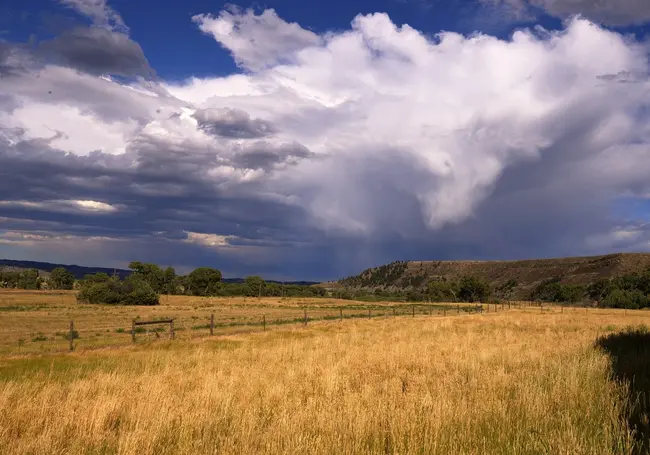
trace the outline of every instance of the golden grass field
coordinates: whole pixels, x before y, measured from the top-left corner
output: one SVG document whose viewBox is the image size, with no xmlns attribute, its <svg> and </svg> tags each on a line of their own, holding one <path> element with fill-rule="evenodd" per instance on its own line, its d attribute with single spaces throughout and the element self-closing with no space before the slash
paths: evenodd
<svg viewBox="0 0 650 455">
<path fill-rule="evenodd" d="M 176 339 L 59 354 L 0 356 L 0 446 L 2 454 L 380 454 L 624 454 L 645 453 L 633 448 L 644 437 L 631 433 L 630 421 L 647 424 L 647 415 L 633 409 L 632 391 L 620 373 L 628 366 L 647 375 L 649 350 L 636 352 L 622 363 L 613 361 L 618 334 L 629 326 L 650 325 L 650 312 L 642 311 L 522 308 L 499 312 L 408 317 L 314 321 L 304 328 L 301 324 L 276 326 L 267 331 Z M 79 317 L 111 321 L 108 315 L 125 309 L 79 310 Z M 153 309 L 127 309 L 148 317 L 170 305 L 187 306 L 180 297 Z M 75 310 L 53 300 L 36 312 L 56 314 Z M 17 328 L 13 313 L 0 312 L 0 331 Z M 268 315 L 275 306 L 283 309 L 287 302 L 250 300 L 247 304 L 262 306 Z M 594 346 L 599 336 L 609 336 L 609 351 Z M 200 303 L 188 304 L 193 311 L 200 311 Z"/>
<path fill-rule="evenodd" d="M 262 330 L 264 319 L 269 330 L 273 326 L 303 322 L 305 309 L 309 320 L 338 319 L 342 309 L 344 318 L 357 317 L 367 317 L 369 309 L 371 317 L 396 314 L 412 314 L 412 305 L 395 303 L 368 303 L 345 300 L 317 298 L 282 298 L 226 297 L 208 298 L 181 296 L 161 296 L 161 304 L 157 306 L 126 306 L 77 304 L 75 291 L 25 291 L 1 290 L 0 295 L 0 355 L 37 354 L 66 351 L 68 347 L 69 323 L 74 320 L 74 328 L 80 336 L 74 340 L 75 349 L 82 349 L 129 344 L 132 339 L 130 333 L 133 319 L 146 320 L 174 318 L 175 338 L 190 338 L 206 336 L 209 332 L 210 315 L 214 315 L 215 334 L 238 333 Z M 160 325 L 158 338 L 152 330 L 157 326 L 140 327 L 136 339 L 141 342 L 169 337 L 169 325 Z M 444 305 L 415 305 L 416 314 L 443 314 Z M 474 305 L 461 305 L 462 309 L 473 309 Z"/>
</svg>

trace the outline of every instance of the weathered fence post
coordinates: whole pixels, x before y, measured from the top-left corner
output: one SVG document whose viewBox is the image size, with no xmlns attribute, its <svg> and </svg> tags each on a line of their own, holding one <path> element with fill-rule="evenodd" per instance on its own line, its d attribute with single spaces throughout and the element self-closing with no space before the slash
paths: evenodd
<svg viewBox="0 0 650 455">
<path fill-rule="evenodd" d="M 210 319 L 210 335 L 213 336 L 214 334 L 214 313 L 212 313 Z"/>
<path fill-rule="evenodd" d="M 368 309 L 368 317 L 370 320 L 371 316 L 371 309 Z"/>
<path fill-rule="evenodd" d="M 263 330 L 266 331 L 266 319 L 264 314 L 263 317 Z"/>
<path fill-rule="evenodd" d="M 415 305 L 412 305 L 412 317 L 416 316 L 415 315 Z"/>
<path fill-rule="evenodd" d="M 343 310 L 344 309 L 340 308 L 340 320 L 343 321 Z"/>
<path fill-rule="evenodd" d="M 73 345 L 74 333 L 74 324 L 73 320 L 70 321 L 69 338 L 69 350 L 72 351 L 73 351 L 74 347 Z"/>
<path fill-rule="evenodd" d="M 307 312 L 305 308 L 304 310 L 304 324 L 306 327 L 307 323 Z"/>
<path fill-rule="evenodd" d="M 131 334 L 132 338 L 132 342 L 134 343 L 136 342 L 135 319 L 133 319 L 132 322 Z"/>
<path fill-rule="evenodd" d="M 175 339 L 174 325 L 174 321 L 175 320 L 171 319 L 170 324 L 170 336 L 172 340 Z"/>
</svg>

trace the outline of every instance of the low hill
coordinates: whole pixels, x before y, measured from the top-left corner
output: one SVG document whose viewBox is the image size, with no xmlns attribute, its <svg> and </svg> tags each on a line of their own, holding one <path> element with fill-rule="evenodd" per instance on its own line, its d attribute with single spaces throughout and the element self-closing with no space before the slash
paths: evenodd
<svg viewBox="0 0 650 455">
<path fill-rule="evenodd" d="M 85 274 L 105 273 L 111 275 L 115 273 L 122 279 L 133 273 L 129 270 L 100 267 L 89 267 L 74 265 L 67 265 L 43 262 L 35 261 L 16 260 L 0 259 L 0 270 L 9 270 L 14 271 L 28 269 L 38 269 L 41 275 L 47 277 L 52 270 L 59 267 L 63 267 L 73 274 L 78 279 L 83 278 Z"/>
<path fill-rule="evenodd" d="M 383 289 L 389 291 L 424 288 L 429 281 L 442 278 L 455 280 L 465 276 L 475 276 L 487 280 L 495 288 L 513 278 L 517 283 L 513 297 L 524 299 L 528 297 L 533 289 L 544 280 L 559 277 L 564 284 L 587 285 L 601 278 L 608 278 L 644 270 L 650 268 L 650 253 L 623 253 L 600 256 L 502 261 L 400 261 L 374 268 L 368 269 L 358 275 L 332 283 L 322 285 L 331 289 L 347 288 L 369 290 Z"/>
</svg>

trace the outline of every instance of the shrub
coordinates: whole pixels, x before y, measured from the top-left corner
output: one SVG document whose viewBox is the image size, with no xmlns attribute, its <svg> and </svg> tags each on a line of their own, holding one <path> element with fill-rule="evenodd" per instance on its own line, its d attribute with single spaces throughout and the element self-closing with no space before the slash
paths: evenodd
<svg viewBox="0 0 650 455">
<path fill-rule="evenodd" d="M 639 309 L 649 305 L 648 297 L 638 290 L 627 290 L 615 289 L 607 295 L 602 302 L 602 306 L 614 308 Z"/>
<path fill-rule="evenodd" d="M 77 296 L 78 302 L 93 304 L 111 304 L 134 305 L 155 305 L 159 304 L 159 296 L 153 290 L 148 282 L 136 275 L 132 275 L 122 282 L 117 278 L 110 278 L 107 280 L 89 280 L 82 283 L 80 291 Z"/>
<path fill-rule="evenodd" d="M 464 277 L 459 281 L 458 297 L 461 301 L 470 302 L 486 302 L 488 299 L 491 293 L 489 284 L 485 280 L 475 277 Z"/>
<path fill-rule="evenodd" d="M 585 289 L 581 286 L 564 284 L 560 283 L 560 277 L 553 277 L 555 278 L 548 279 L 539 284 L 533 291 L 531 296 L 533 300 L 537 301 L 554 302 L 577 302 L 585 295 Z M 592 287 L 589 290 L 590 295 L 597 293 Z"/>
</svg>

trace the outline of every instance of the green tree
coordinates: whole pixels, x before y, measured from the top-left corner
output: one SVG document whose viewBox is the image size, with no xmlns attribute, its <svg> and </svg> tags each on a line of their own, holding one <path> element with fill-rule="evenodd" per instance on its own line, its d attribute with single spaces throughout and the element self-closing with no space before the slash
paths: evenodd
<svg viewBox="0 0 650 455">
<path fill-rule="evenodd" d="M 186 283 L 188 292 L 193 295 L 198 296 L 216 295 L 219 291 L 222 275 L 219 270 L 207 267 L 201 267 L 192 271 L 187 277 Z"/>
<path fill-rule="evenodd" d="M 461 301 L 472 302 L 484 302 L 488 301 L 490 294 L 490 286 L 486 281 L 480 278 L 470 276 L 466 276 L 460 279 L 459 286 L 458 297 Z"/>
<path fill-rule="evenodd" d="M 602 300 L 602 305 L 606 307 L 620 308 L 635 309 L 639 309 L 647 307 L 649 303 L 647 296 L 638 290 L 632 290 L 614 289 Z"/>
<path fill-rule="evenodd" d="M 265 295 L 265 290 L 266 284 L 265 280 L 258 276 L 249 276 L 245 278 L 244 282 L 247 288 L 246 293 L 247 296 L 260 296 Z"/>
<path fill-rule="evenodd" d="M 458 291 L 456 283 L 444 279 L 440 280 L 432 280 L 427 285 L 427 296 L 430 300 L 438 302 L 453 302 L 457 300 Z"/>
<path fill-rule="evenodd" d="M 594 301 L 601 302 L 613 289 L 611 280 L 607 279 L 600 279 L 588 286 L 587 292 L 588 296 Z"/>
<path fill-rule="evenodd" d="M 103 272 L 98 272 L 100 273 L 90 274 L 86 274 L 84 277 L 82 284 L 87 283 L 100 283 L 107 282 L 112 279 L 109 275 Z"/>
<path fill-rule="evenodd" d="M 35 290 L 40 289 L 41 284 L 42 280 L 40 277 L 39 271 L 36 269 L 27 269 L 20 272 L 18 278 L 17 287 L 21 289 Z"/>
<path fill-rule="evenodd" d="M 74 285 L 75 279 L 74 275 L 66 269 L 62 267 L 58 267 L 53 269 L 48 280 L 48 284 L 51 289 L 64 290 L 72 290 Z"/>
<path fill-rule="evenodd" d="M 178 282 L 176 274 L 174 268 L 168 266 L 163 273 L 163 282 L 162 291 L 164 294 L 173 295 L 178 293 Z"/>
<path fill-rule="evenodd" d="M 129 265 L 129 269 L 133 270 L 133 274 L 138 276 L 145 280 L 155 292 L 159 293 L 164 291 L 165 283 L 165 275 L 162 269 L 158 265 L 150 263 L 144 263 L 137 261 L 132 261 Z"/>
</svg>

